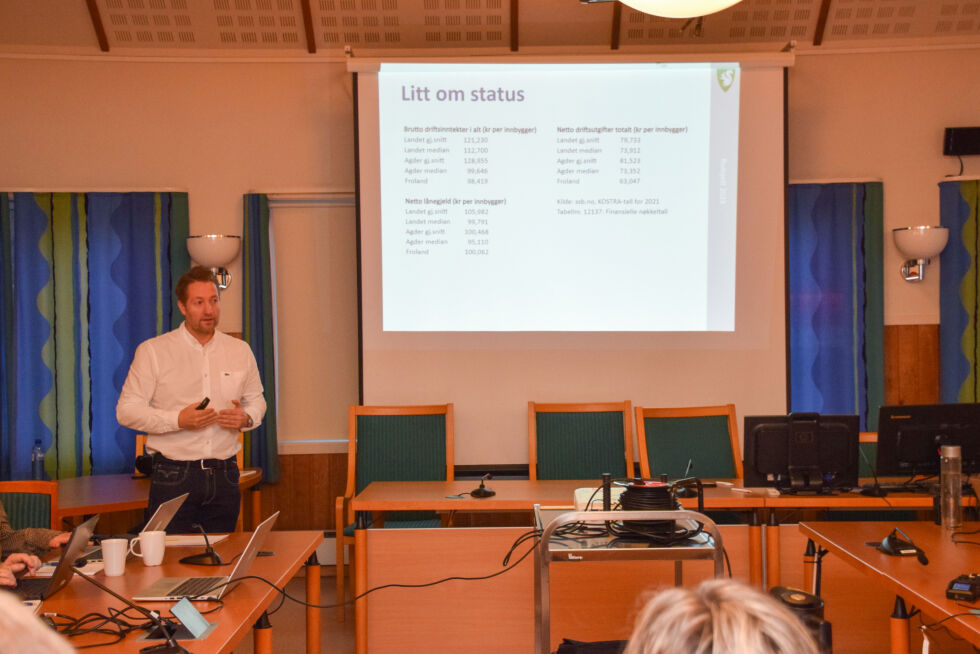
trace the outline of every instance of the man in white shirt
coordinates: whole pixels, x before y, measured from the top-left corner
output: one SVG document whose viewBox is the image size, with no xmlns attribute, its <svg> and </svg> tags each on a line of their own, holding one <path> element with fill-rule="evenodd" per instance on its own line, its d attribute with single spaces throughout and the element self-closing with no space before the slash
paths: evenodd
<svg viewBox="0 0 980 654">
<path fill-rule="evenodd" d="M 248 343 L 216 330 L 220 315 L 220 300 L 217 286 L 209 269 L 197 265 L 179 279 L 175 291 L 184 322 L 174 330 L 141 343 L 137 350 L 117 404 L 116 414 L 120 424 L 147 434 L 146 450 L 154 455 L 148 515 L 161 503 L 186 492 L 191 493 L 167 528 L 172 533 L 195 532 L 198 524 L 207 531 L 226 532 L 234 531 L 240 505 L 239 472 L 236 461 L 238 432 L 257 427 L 265 414 L 266 404 L 256 362 Z"/>
</svg>

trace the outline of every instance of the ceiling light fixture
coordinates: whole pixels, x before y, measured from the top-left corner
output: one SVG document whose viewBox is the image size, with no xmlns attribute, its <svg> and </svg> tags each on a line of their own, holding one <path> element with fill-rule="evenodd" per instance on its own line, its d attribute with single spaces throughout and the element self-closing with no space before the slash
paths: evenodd
<svg viewBox="0 0 980 654">
<path fill-rule="evenodd" d="M 667 18 L 690 18 L 703 16 L 721 11 L 736 4 L 742 0 L 619 0 L 624 4 L 640 12 Z"/>
</svg>

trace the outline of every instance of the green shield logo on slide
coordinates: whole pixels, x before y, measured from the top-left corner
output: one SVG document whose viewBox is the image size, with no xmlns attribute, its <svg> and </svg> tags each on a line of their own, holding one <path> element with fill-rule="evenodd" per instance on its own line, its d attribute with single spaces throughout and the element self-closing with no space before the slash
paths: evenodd
<svg viewBox="0 0 980 654">
<path fill-rule="evenodd" d="M 733 84 L 735 80 L 736 71 L 732 68 L 725 68 L 721 69 L 717 69 L 717 78 L 719 86 L 723 92 L 727 92 Z"/>
</svg>

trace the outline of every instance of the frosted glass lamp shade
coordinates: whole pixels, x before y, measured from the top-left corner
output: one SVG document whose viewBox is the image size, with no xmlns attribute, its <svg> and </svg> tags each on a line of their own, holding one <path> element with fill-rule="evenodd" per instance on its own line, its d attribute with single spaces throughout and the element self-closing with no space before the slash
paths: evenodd
<svg viewBox="0 0 980 654">
<path fill-rule="evenodd" d="M 906 281 L 914 282 L 923 280 L 925 269 L 931 258 L 939 255 L 947 244 L 949 233 L 948 228 L 937 226 L 915 226 L 911 227 L 893 229 L 893 238 L 900 253 L 908 259 L 903 262 L 900 271 Z"/>
<path fill-rule="evenodd" d="M 620 0 L 626 5 L 638 11 L 649 14 L 669 18 L 689 18 L 703 16 L 721 11 L 736 4 L 741 0 Z"/>
<path fill-rule="evenodd" d="M 187 239 L 187 247 L 192 260 L 203 266 L 210 268 L 219 268 L 229 265 L 239 254 L 241 243 L 241 237 L 236 235 L 227 235 L 207 234 L 190 236 Z"/>
<path fill-rule="evenodd" d="M 941 253 L 948 241 L 948 228 L 936 226 L 917 226 L 893 229 L 894 240 L 897 247 L 904 256 L 911 259 L 929 259 Z"/>
</svg>

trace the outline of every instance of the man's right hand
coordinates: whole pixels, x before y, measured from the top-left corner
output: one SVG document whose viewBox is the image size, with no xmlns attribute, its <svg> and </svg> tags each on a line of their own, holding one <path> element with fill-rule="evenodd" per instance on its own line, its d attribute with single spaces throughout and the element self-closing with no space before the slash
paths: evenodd
<svg viewBox="0 0 980 654">
<path fill-rule="evenodd" d="M 178 416 L 178 424 L 180 428 L 188 430 L 194 430 L 201 429 L 210 425 L 217 421 L 218 417 L 217 413 L 213 408 L 197 409 L 198 403 L 194 403 L 187 406 L 181 410 Z"/>
</svg>

